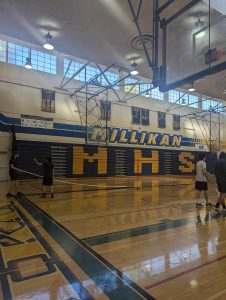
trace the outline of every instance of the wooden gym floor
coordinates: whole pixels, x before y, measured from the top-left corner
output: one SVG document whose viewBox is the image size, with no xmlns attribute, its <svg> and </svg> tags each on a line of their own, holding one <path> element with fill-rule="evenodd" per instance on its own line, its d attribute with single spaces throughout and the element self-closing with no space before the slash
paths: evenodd
<svg viewBox="0 0 226 300">
<path fill-rule="evenodd" d="M 216 215 L 210 208 L 195 209 L 194 179 L 190 177 L 162 177 L 82 179 L 71 180 L 69 184 L 58 183 L 55 187 L 55 199 L 40 199 L 41 186 L 40 182 L 23 182 L 21 188 L 24 195 L 16 198 L 6 198 L 8 183 L 0 183 L 0 243 L 1 247 L 0 258 L 0 299 L 28 300 L 117 299 L 155 299 L 170 300 L 201 299 L 205 300 L 226 299 L 225 275 L 226 271 L 226 222 L 223 214 Z M 209 189 L 211 202 L 215 203 L 217 197 L 216 186 L 211 182 Z M 105 189 L 109 186 L 126 186 L 122 189 Z M 82 186 L 87 183 L 91 186 Z"/>
</svg>

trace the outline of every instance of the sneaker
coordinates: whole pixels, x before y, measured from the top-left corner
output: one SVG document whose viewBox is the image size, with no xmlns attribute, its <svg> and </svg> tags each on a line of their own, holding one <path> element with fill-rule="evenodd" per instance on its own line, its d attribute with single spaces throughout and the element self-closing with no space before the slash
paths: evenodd
<svg viewBox="0 0 226 300">
<path fill-rule="evenodd" d="M 212 207 L 213 205 L 213 204 L 209 202 L 209 203 L 206 204 L 207 207 Z"/>
<path fill-rule="evenodd" d="M 46 196 L 47 195 L 43 194 L 39 197 L 41 198 L 45 198 Z"/>
<path fill-rule="evenodd" d="M 14 196 L 10 193 L 7 193 L 6 197 L 12 197 Z"/>
<path fill-rule="evenodd" d="M 52 193 L 51 196 L 52 200 L 54 197 L 54 195 Z"/>
<path fill-rule="evenodd" d="M 226 207 L 223 207 L 222 212 L 225 213 L 226 211 Z"/>
<path fill-rule="evenodd" d="M 220 209 L 217 207 L 214 208 L 215 212 L 220 213 Z"/>
<path fill-rule="evenodd" d="M 200 208 L 204 206 L 200 203 L 196 203 L 196 205 L 195 203 L 196 207 L 200 207 Z"/>
</svg>

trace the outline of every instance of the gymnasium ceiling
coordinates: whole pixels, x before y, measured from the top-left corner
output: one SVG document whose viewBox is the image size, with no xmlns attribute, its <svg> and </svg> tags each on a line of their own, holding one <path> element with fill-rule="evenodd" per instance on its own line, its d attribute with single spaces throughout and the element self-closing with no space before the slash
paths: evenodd
<svg viewBox="0 0 226 300">
<path fill-rule="evenodd" d="M 135 25 L 132 20 L 132 15 L 127 0 L 22 0 L 0 0 L 0 34 L 15 38 L 38 45 L 43 44 L 45 35 L 49 29 L 53 37 L 56 50 L 73 56 L 83 58 L 106 66 L 114 63 L 119 66 L 129 68 L 134 57 L 139 66 L 140 75 L 151 79 L 151 72 L 146 60 L 143 50 L 136 50 L 131 47 L 131 41 L 138 33 Z M 226 73 L 224 72 L 206 78 L 196 82 L 197 91 L 213 97 L 221 98 L 226 100 L 226 95 L 217 85 L 217 81 L 221 80 Z M 143 33 L 152 34 L 152 0 L 143 0 L 139 21 Z M 177 11 L 189 2 L 189 0 L 175 0 L 175 4 L 169 7 L 165 14 L 166 17 Z M 131 0 L 136 10 L 140 0 Z M 160 5 L 166 2 L 166 0 L 160 0 Z"/>
</svg>

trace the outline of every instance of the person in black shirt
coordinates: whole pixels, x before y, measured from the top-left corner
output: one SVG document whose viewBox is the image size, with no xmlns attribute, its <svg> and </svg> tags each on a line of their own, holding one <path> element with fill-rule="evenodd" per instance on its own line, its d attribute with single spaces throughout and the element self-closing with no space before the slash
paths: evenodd
<svg viewBox="0 0 226 300">
<path fill-rule="evenodd" d="M 219 212 L 219 206 L 222 205 L 223 209 L 223 210 L 221 211 L 226 212 L 226 208 L 224 199 L 226 196 L 226 154 L 225 152 L 221 152 L 217 161 L 215 165 L 215 175 L 219 193 L 220 193 L 220 195 L 217 202 L 215 206 L 215 210 L 218 212 Z"/>
<path fill-rule="evenodd" d="M 45 167 L 44 168 L 44 173 L 42 185 L 43 185 L 43 194 L 39 197 L 41 198 L 45 198 L 46 196 L 46 187 L 49 187 L 50 189 L 51 194 L 51 198 L 54 198 L 53 189 L 53 176 L 54 166 L 53 166 L 51 157 L 47 157 L 43 162 L 39 162 L 35 157 L 34 161 L 35 161 L 37 165 Z"/>
<path fill-rule="evenodd" d="M 11 180 L 10 184 L 9 191 L 7 194 L 7 198 L 8 197 L 14 196 L 9 192 L 11 192 L 15 185 L 17 191 L 17 195 L 19 195 L 21 194 L 19 190 L 20 188 L 18 178 L 17 161 L 17 160 L 19 156 L 19 152 L 15 151 L 17 152 L 14 152 L 9 162 L 9 175 Z"/>
</svg>

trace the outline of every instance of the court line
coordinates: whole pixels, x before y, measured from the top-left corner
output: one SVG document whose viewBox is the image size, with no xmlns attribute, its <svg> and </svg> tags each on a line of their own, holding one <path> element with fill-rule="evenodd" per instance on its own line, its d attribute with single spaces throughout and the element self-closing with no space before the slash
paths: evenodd
<svg viewBox="0 0 226 300">
<path fill-rule="evenodd" d="M 131 280 L 119 270 L 102 257 L 92 249 L 86 245 L 83 241 L 73 234 L 44 211 L 24 196 L 20 196 L 16 198 L 20 204 L 48 233 L 60 246 L 76 263 L 95 283 L 103 292 L 113 300 L 126 299 L 134 300 L 143 299 L 156 300 L 148 292 Z"/>
<path fill-rule="evenodd" d="M 90 246 L 95 246 L 108 243 L 125 239 L 133 237 L 142 236 L 146 234 L 148 234 L 167 230 L 181 227 L 192 224 L 200 223 L 200 221 L 197 221 L 195 216 L 194 218 L 189 218 L 174 220 L 168 221 L 170 222 L 159 223 L 141 227 L 125 230 L 97 236 L 86 238 L 82 240 Z M 211 216 L 213 220 L 221 217 L 226 217 L 223 215 L 222 215 Z M 211 221 L 211 218 L 210 220 L 207 221 Z"/>
<path fill-rule="evenodd" d="M 12 300 L 12 296 L 11 292 L 7 275 L 8 274 L 4 272 L 5 270 L 4 262 L 2 252 L 0 247 L 0 278 L 2 292 L 4 299 L 11 300 Z"/>
<path fill-rule="evenodd" d="M 219 296 L 221 296 L 225 294 L 226 294 L 226 289 L 225 289 L 223 290 L 222 290 L 216 294 L 208 298 L 205 299 L 208 300 L 212 300 L 219 299 Z"/>
<path fill-rule="evenodd" d="M 226 259 L 226 255 L 225 255 L 213 260 L 189 269 L 164 279 L 152 284 L 145 287 L 146 290 L 151 289 L 168 282 L 182 276 L 205 267 L 222 260 Z"/>
<path fill-rule="evenodd" d="M 95 246 L 121 240 L 125 239 L 139 236 L 156 232 L 164 231 L 169 229 L 176 228 L 191 224 L 192 224 L 196 223 L 191 219 L 185 218 L 187 219 L 181 219 L 173 221 L 161 223 L 154 224 L 142 227 L 135 228 L 116 232 L 97 236 L 83 239 L 83 241 L 89 245 L 90 246 Z"/>
<path fill-rule="evenodd" d="M 50 258 L 54 259 L 54 263 L 71 286 L 74 291 L 82 298 L 80 299 L 94 299 L 88 291 L 83 285 L 81 281 L 76 277 L 51 246 L 50 246 L 46 240 L 37 229 L 18 207 L 13 204 L 14 209 L 15 209 L 20 217 L 25 223 L 33 235 L 48 254 Z"/>
</svg>

